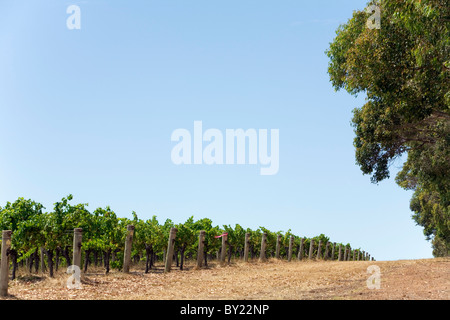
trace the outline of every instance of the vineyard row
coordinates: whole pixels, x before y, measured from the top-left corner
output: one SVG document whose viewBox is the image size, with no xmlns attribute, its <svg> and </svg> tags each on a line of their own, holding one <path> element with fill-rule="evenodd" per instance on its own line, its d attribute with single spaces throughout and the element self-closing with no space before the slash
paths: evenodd
<svg viewBox="0 0 450 320">
<path fill-rule="evenodd" d="M 257 259 L 264 261 L 270 257 L 291 261 L 295 256 L 297 260 L 316 259 L 346 261 L 370 260 L 370 255 L 360 249 L 352 249 L 350 244 L 332 242 L 323 234 L 313 238 L 299 237 L 289 232 L 273 232 L 263 227 L 256 230 L 246 229 L 237 224 L 234 228 L 225 224 L 222 228 L 212 225 L 212 221 L 206 218 L 195 221 L 192 216 L 185 223 L 175 224 L 169 219 L 160 225 L 155 216 L 145 221 L 138 218 L 133 211 L 133 219 L 119 218 L 109 207 L 97 209 L 92 213 L 87 210 L 87 204 L 70 205 L 73 196 L 69 196 L 54 204 L 54 211 L 44 214 L 42 205 L 33 201 L 20 198 L 13 203 L 7 203 L 5 207 L 0 207 L 0 227 L 3 231 L 0 277 L 0 294 L 3 294 L 9 280 L 10 264 L 12 264 L 12 280 L 15 276 L 20 262 L 31 272 L 33 267 L 37 273 L 40 266 L 42 272 L 48 269 L 50 277 L 54 277 L 54 271 L 63 262 L 68 266 L 75 265 L 86 272 L 90 264 L 103 264 L 108 274 L 111 267 L 127 273 L 132 262 L 145 261 L 145 274 L 154 266 L 156 261 L 164 261 L 165 272 L 170 272 L 173 262 L 182 270 L 186 259 L 195 260 L 198 268 L 208 265 L 208 261 L 216 259 L 222 264 L 230 263 L 232 258 L 242 260 Z"/>
</svg>

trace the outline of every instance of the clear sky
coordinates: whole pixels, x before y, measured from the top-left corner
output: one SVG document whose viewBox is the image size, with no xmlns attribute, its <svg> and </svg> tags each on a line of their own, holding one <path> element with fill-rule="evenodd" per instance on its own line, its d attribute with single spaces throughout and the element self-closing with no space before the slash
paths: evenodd
<svg viewBox="0 0 450 320">
<path fill-rule="evenodd" d="M 415 225 L 409 209 L 410 193 L 395 185 L 394 177 L 402 162 L 393 165 L 391 179 L 377 185 L 371 184 L 369 176 L 363 176 L 355 161 L 351 110 L 364 104 L 365 96 L 353 97 L 345 92 L 334 92 L 327 73 L 328 59 L 324 53 L 334 37 L 336 28 L 351 17 L 353 10 L 365 9 L 366 1 L 232 0 L 223 1 L 199 0 L 68 1 L 54 0 L 36 1 L 0 0 L 0 206 L 21 196 L 40 202 L 50 211 L 56 201 L 69 194 L 74 194 L 74 202 L 88 203 L 91 210 L 109 205 L 120 217 L 130 217 L 133 210 L 144 220 L 156 214 L 161 223 L 168 218 L 179 224 L 192 215 L 197 219 L 209 217 L 215 225 L 236 224 L 256 229 L 261 225 L 273 231 L 292 229 L 293 234 L 309 237 L 324 233 L 334 241 L 348 243 L 367 251 L 378 260 L 430 258 L 432 250 L 420 227 Z M 171 134 L 175 129 L 184 128 L 192 131 L 196 120 L 202 121 L 204 129 L 280 129 L 280 162 L 278 175 L 260 176 L 260 165 L 175 165 L 171 160 Z M 69 30 L 66 25 L 68 5 L 77 4 L 81 10 L 81 30 Z"/>
</svg>

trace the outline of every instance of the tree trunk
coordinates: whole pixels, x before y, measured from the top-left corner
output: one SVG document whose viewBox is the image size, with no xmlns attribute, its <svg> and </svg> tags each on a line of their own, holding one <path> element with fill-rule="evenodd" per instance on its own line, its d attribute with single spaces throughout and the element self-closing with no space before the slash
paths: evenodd
<svg viewBox="0 0 450 320">
<path fill-rule="evenodd" d="M 55 256 L 55 271 L 58 271 L 59 263 L 60 249 L 58 246 L 55 251 L 56 251 Z"/>
<path fill-rule="evenodd" d="M 27 265 L 28 273 L 31 274 L 32 272 L 33 263 L 33 259 L 34 257 L 32 253 L 28 259 L 26 259 L 27 263 Z"/>
<path fill-rule="evenodd" d="M 145 273 L 148 273 L 152 266 L 153 260 L 153 250 L 152 245 L 145 245 L 146 261 L 146 266 Z"/>
<path fill-rule="evenodd" d="M 111 253 L 111 249 L 108 249 L 105 253 L 105 260 L 104 258 L 105 262 L 106 273 L 107 275 L 110 271 L 110 265 L 109 261 Z"/>
<path fill-rule="evenodd" d="M 183 270 L 184 261 L 185 249 L 184 247 L 180 249 L 180 270 Z"/>
<path fill-rule="evenodd" d="M 84 269 L 84 273 L 88 272 L 87 271 L 88 265 L 90 262 L 89 255 L 90 257 L 91 250 L 86 250 L 85 253 Z"/>
<path fill-rule="evenodd" d="M 13 281 L 16 277 L 16 272 L 18 268 L 17 257 L 18 259 L 16 250 L 10 250 L 10 255 L 12 262 L 13 266 L 12 275 L 12 279 Z"/>
<path fill-rule="evenodd" d="M 39 254 L 38 252 L 39 248 L 37 248 L 34 254 L 35 271 L 36 274 L 38 274 L 39 270 L 39 262 L 40 262 L 39 258 Z"/>
<path fill-rule="evenodd" d="M 98 265 L 98 254 L 97 250 L 95 250 L 93 251 L 94 261 L 94 266 L 97 267 Z"/>
<path fill-rule="evenodd" d="M 66 261 L 67 265 L 67 267 L 71 266 L 72 265 L 70 256 L 69 251 L 69 246 L 67 246 L 64 248 L 63 255 Z M 80 262 L 81 264 L 81 261 Z"/>
<path fill-rule="evenodd" d="M 145 273 L 147 274 L 149 272 L 150 268 L 150 262 L 151 264 L 150 258 L 151 260 L 150 256 L 151 256 L 150 252 L 146 249 L 146 264 Z"/>
<path fill-rule="evenodd" d="M 46 250 L 47 260 L 48 264 L 49 272 L 50 277 L 54 277 L 53 266 L 53 258 L 54 254 L 53 250 Z"/>
<path fill-rule="evenodd" d="M 228 245 L 228 264 L 230 264 L 231 260 L 233 247 L 230 245 Z"/>
</svg>

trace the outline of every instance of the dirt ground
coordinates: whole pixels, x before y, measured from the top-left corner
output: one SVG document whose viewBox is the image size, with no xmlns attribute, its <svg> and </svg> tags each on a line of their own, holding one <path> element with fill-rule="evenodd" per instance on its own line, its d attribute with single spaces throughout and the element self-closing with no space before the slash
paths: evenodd
<svg viewBox="0 0 450 320">
<path fill-rule="evenodd" d="M 17 279 L 9 282 L 9 300 L 76 300 L 80 299 L 97 300 L 141 300 L 145 299 L 158 300 L 253 300 L 331 300 L 336 299 L 355 300 L 423 300 L 427 299 L 440 300 L 450 300 L 450 259 L 440 258 L 439 259 L 384 261 L 351 261 L 347 262 L 327 261 L 280 261 L 272 259 L 265 263 L 253 262 L 248 263 L 236 262 L 226 266 L 212 265 L 205 269 L 196 270 L 191 265 L 182 271 L 175 267 L 169 274 L 164 274 L 162 265 L 157 265 L 156 269 L 145 275 L 142 267 L 134 267 L 129 275 L 114 271 L 106 276 L 101 268 L 93 269 L 82 275 L 82 289 L 68 289 L 66 283 L 69 276 L 60 269 L 54 279 L 47 276 L 21 274 Z M 380 289 L 368 289 L 366 280 L 372 275 L 366 269 L 373 265 L 380 267 Z"/>
</svg>

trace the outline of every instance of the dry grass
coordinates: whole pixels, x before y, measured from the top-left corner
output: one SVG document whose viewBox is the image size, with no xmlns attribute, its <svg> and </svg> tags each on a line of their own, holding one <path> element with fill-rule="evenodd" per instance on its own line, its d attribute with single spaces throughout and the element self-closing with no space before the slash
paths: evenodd
<svg viewBox="0 0 450 320">
<path fill-rule="evenodd" d="M 129 275 L 114 271 L 105 276 L 103 269 L 92 269 L 82 276 L 82 290 L 66 289 L 67 274 L 60 270 L 53 279 L 46 276 L 19 274 L 18 279 L 10 282 L 8 299 L 57 300 L 78 299 L 101 300 L 127 299 L 140 300 L 144 299 L 159 300 L 209 300 L 248 300 L 255 299 L 270 300 L 335 299 L 450 299 L 450 259 L 438 259 L 364 262 L 308 261 L 297 261 L 289 262 L 272 259 L 265 263 L 253 262 L 247 263 L 235 262 L 228 266 L 212 265 L 205 269 L 195 270 L 192 265 L 187 265 L 185 270 L 181 271 L 176 268 L 170 273 L 164 274 L 162 264 L 148 274 L 144 274 L 142 266 L 135 266 Z M 366 270 L 369 265 L 378 265 L 381 269 L 381 290 L 371 290 L 367 288 L 366 281 L 369 276 Z"/>
</svg>

